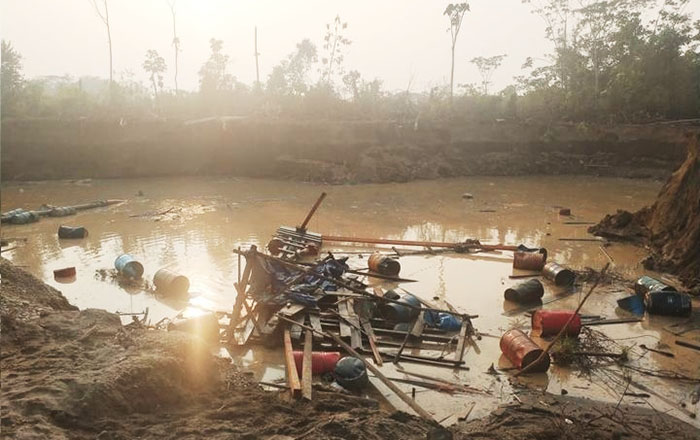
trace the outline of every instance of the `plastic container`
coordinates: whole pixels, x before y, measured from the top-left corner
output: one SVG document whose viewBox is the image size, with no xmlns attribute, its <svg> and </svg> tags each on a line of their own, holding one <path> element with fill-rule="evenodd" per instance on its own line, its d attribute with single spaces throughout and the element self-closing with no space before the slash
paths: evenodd
<svg viewBox="0 0 700 440">
<path fill-rule="evenodd" d="M 514 253 L 513 264 L 513 268 L 523 270 L 527 270 L 538 271 L 542 270 L 546 262 L 546 253 L 540 252 L 527 252 L 517 251 Z"/>
<path fill-rule="evenodd" d="M 187 296 L 190 284 L 188 278 L 175 272 L 163 268 L 157 271 L 153 278 L 153 282 L 156 287 L 157 291 L 168 295 L 181 297 L 182 296 Z"/>
<path fill-rule="evenodd" d="M 341 356 L 340 352 L 312 352 L 312 374 L 322 374 L 333 371 Z M 300 376 L 302 375 L 303 359 L 303 351 L 294 351 L 293 354 L 297 371 Z"/>
<path fill-rule="evenodd" d="M 517 329 L 511 329 L 504 334 L 500 341 L 500 347 L 502 352 L 509 361 L 518 369 L 522 369 L 536 361 L 543 352 L 543 350 L 523 332 Z M 551 360 L 547 353 L 541 362 L 527 371 L 536 372 L 545 372 L 548 370 Z"/>
<path fill-rule="evenodd" d="M 88 236 L 88 232 L 86 228 L 82 227 L 74 227 L 61 225 L 58 229 L 58 237 L 62 239 L 80 239 L 84 238 Z"/>
<path fill-rule="evenodd" d="M 380 311 L 386 320 L 394 322 L 409 322 L 416 318 L 420 311 L 421 303 L 413 294 L 403 294 L 397 299 L 398 303 L 390 302 L 386 302 L 380 306 Z M 411 306 L 413 307 L 407 307 L 406 305 Z"/>
<path fill-rule="evenodd" d="M 520 303 L 533 303 L 541 300 L 544 294 L 544 289 L 542 284 L 538 279 L 533 279 L 518 284 L 505 290 L 504 297 L 506 300 Z"/>
<path fill-rule="evenodd" d="M 545 265 L 542 270 L 544 277 L 549 280 L 554 282 L 555 285 L 560 287 L 573 285 L 575 278 L 575 273 L 571 270 L 564 267 L 554 262 L 550 262 Z"/>
<path fill-rule="evenodd" d="M 634 287 L 635 292 L 639 295 L 644 295 L 649 292 L 656 291 L 676 291 L 676 289 L 670 286 L 669 286 L 658 280 L 648 276 L 643 276 L 637 280 Z"/>
<path fill-rule="evenodd" d="M 570 318 L 574 313 L 574 311 L 566 310 L 540 310 L 534 312 L 531 322 L 533 331 L 539 331 L 540 336 L 552 336 L 559 333 Z M 581 330 L 581 316 L 576 313 L 573 319 L 566 329 L 565 334 L 568 336 L 578 336 Z"/>
<path fill-rule="evenodd" d="M 334 375 L 338 383 L 345 388 L 351 390 L 360 390 L 366 386 L 369 381 L 365 365 L 363 361 L 355 357 L 347 356 L 339 360 L 336 365 L 334 371 Z"/>
<path fill-rule="evenodd" d="M 142 264 L 134 259 L 130 254 L 124 254 L 116 258 L 114 265 L 118 272 L 123 275 L 132 278 L 136 279 L 141 278 L 144 272 L 144 268 Z"/>
<path fill-rule="evenodd" d="M 645 300 L 646 309 L 651 314 L 671 316 L 689 316 L 692 311 L 692 302 L 690 296 L 687 294 L 674 291 L 652 291 L 647 294 Z"/>
<path fill-rule="evenodd" d="M 381 274 L 389 276 L 396 276 L 399 274 L 401 267 L 400 263 L 396 260 L 385 255 L 378 253 L 374 253 L 368 257 L 368 268 L 372 271 Z"/>
</svg>

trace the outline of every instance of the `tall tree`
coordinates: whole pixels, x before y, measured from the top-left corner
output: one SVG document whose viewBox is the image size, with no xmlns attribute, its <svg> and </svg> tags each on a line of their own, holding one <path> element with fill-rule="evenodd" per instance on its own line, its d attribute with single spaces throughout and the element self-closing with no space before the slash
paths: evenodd
<svg viewBox="0 0 700 440">
<path fill-rule="evenodd" d="M 451 3 L 447 6 L 443 14 L 449 17 L 450 23 L 449 29 L 451 36 L 451 60 L 450 83 L 450 100 L 453 97 L 454 81 L 455 50 L 458 36 L 462 25 L 464 14 L 470 10 L 469 4 L 465 2 L 455 4 Z"/>
<path fill-rule="evenodd" d="M 175 0 L 168 0 L 168 4 L 171 11 L 172 19 L 173 31 L 173 35 L 172 44 L 174 48 L 174 76 L 175 94 L 178 95 L 178 57 L 180 50 L 180 41 L 177 35 L 176 26 L 176 19 Z"/>
<path fill-rule="evenodd" d="M 507 55 L 499 55 L 488 57 L 475 57 L 470 62 L 476 66 L 482 79 L 482 93 L 487 96 L 488 92 L 488 87 L 491 78 L 496 69 L 501 65 L 503 60 Z"/>
<path fill-rule="evenodd" d="M 15 113 L 24 83 L 24 79 L 21 71 L 22 67 L 21 61 L 22 57 L 12 46 L 10 42 L 3 40 L 1 42 L 1 52 L 0 56 L 1 64 L 0 89 L 1 87 L 0 101 L 2 105 L 0 111 L 3 116 L 16 114 Z"/>
<path fill-rule="evenodd" d="M 108 40 L 109 56 L 109 78 L 110 100 L 113 93 L 113 68 L 112 45 L 111 32 L 109 14 L 107 0 L 102 0 L 102 10 L 98 5 L 97 0 L 92 0 L 92 4 L 98 17 L 99 17 L 104 24 L 106 28 Z"/>
<path fill-rule="evenodd" d="M 229 60 L 229 56 L 222 53 L 223 45 L 223 41 L 212 38 L 210 44 L 211 53 L 209 58 L 202 66 L 199 71 L 200 81 L 200 91 L 205 94 L 213 94 L 225 90 L 230 90 L 233 85 L 233 77 L 225 71 Z"/>
<path fill-rule="evenodd" d="M 344 50 L 352 41 L 345 37 L 344 32 L 347 27 L 347 22 L 342 22 L 338 14 L 331 23 L 326 24 L 326 33 L 324 37 L 324 43 L 323 48 L 326 54 L 321 60 L 325 70 L 323 74 L 323 80 L 327 85 L 332 86 L 333 80 L 334 67 L 338 68 L 338 73 L 342 74 L 342 64 L 344 57 Z"/>
<path fill-rule="evenodd" d="M 146 58 L 143 64 L 143 67 L 146 72 L 150 74 L 150 80 L 152 84 L 155 99 L 158 99 L 158 89 L 163 90 L 163 74 L 167 68 L 164 58 L 158 54 L 157 50 L 148 50 L 146 54 Z"/>
<path fill-rule="evenodd" d="M 292 53 L 278 65 L 274 67 L 268 79 L 267 86 L 268 91 L 278 95 L 304 95 L 309 89 L 309 85 L 308 74 L 311 69 L 312 65 L 318 61 L 317 48 L 310 40 L 305 39 L 296 45 L 296 51 Z"/>
</svg>

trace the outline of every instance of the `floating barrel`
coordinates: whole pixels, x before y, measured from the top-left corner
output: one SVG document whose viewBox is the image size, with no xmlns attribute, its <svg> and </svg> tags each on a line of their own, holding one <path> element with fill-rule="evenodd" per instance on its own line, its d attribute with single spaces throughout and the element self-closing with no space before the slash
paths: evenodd
<svg viewBox="0 0 700 440">
<path fill-rule="evenodd" d="M 558 334 L 566 324 L 573 314 L 575 315 L 571 322 L 567 327 L 565 334 L 569 336 L 578 336 L 581 329 L 581 317 L 573 311 L 567 310 L 543 310 L 541 309 L 534 312 L 531 322 L 533 330 L 539 330 L 541 336 L 548 336 Z"/>
<path fill-rule="evenodd" d="M 72 277 L 76 275 L 76 268 L 74 267 L 66 267 L 68 268 L 57 269 L 53 271 L 55 277 L 61 278 L 65 278 Z"/>
<path fill-rule="evenodd" d="M 127 254 L 123 254 L 116 259 L 114 263 L 115 267 L 119 273 L 128 277 L 136 279 L 141 278 L 144 272 L 144 268 L 142 264 L 134 259 L 131 255 Z"/>
<path fill-rule="evenodd" d="M 312 374 L 322 374 L 333 371 L 341 356 L 340 352 L 312 352 Z M 294 351 L 293 354 L 296 367 L 299 375 L 302 376 L 303 358 L 303 351 Z"/>
<path fill-rule="evenodd" d="M 58 237 L 62 239 L 79 239 L 84 238 L 88 236 L 88 232 L 86 228 L 82 227 L 74 227 L 61 225 L 58 229 Z"/>
<path fill-rule="evenodd" d="M 363 361 L 355 357 L 347 356 L 339 360 L 336 365 L 334 371 L 337 382 L 345 388 L 352 390 L 359 390 L 365 387 L 369 381 L 365 365 Z"/>
<path fill-rule="evenodd" d="M 402 295 L 396 300 L 398 302 L 386 302 L 380 306 L 380 312 L 388 321 L 397 322 L 409 322 L 418 316 L 420 310 L 416 308 L 421 307 L 421 303 L 414 295 L 406 293 Z"/>
<path fill-rule="evenodd" d="M 539 301 L 544 296 L 544 289 L 542 284 L 538 279 L 533 279 L 518 284 L 513 287 L 506 289 L 504 293 L 504 297 L 506 300 L 520 303 L 531 303 Z"/>
<path fill-rule="evenodd" d="M 184 276 L 167 269 L 159 269 L 154 276 L 153 282 L 159 292 L 175 296 L 187 296 L 190 284 L 188 278 Z"/>
<path fill-rule="evenodd" d="M 556 286 L 569 286 L 573 284 L 575 280 L 575 273 L 571 270 L 564 267 L 554 262 L 550 262 L 545 265 L 542 271 L 544 276 L 548 279 L 554 282 Z"/>
<path fill-rule="evenodd" d="M 647 311 L 652 314 L 671 316 L 687 316 L 691 314 L 692 310 L 692 304 L 690 296 L 687 294 L 674 291 L 652 291 L 647 294 L 645 300 Z"/>
<path fill-rule="evenodd" d="M 385 255 L 378 253 L 374 253 L 368 257 L 368 268 L 373 271 L 377 273 L 389 276 L 397 276 L 399 273 L 401 268 L 400 263 L 396 260 Z"/>
<path fill-rule="evenodd" d="M 529 270 L 538 271 L 542 270 L 546 262 L 547 254 L 546 249 L 541 249 L 537 252 L 519 251 L 514 251 L 513 268 L 523 270 Z"/>
<path fill-rule="evenodd" d="M 502 337 L 500 341 L 500 348 L 503 353 L 515 367 L 521 369 L 526 367 L 537 360 L 539 356 L 543 353 L 543 350 L 522 331 L 517 329 L 513 329 L 506 332 Z M 538 372 L 544 372 L 548 370 L 551 359 L 547 353 L 539 364 L 527 371 Z"/>
<path fill-rule="evenodd" d="M 670 291 L 668 292 L 676 291 L 676 289 L 670 286 L 669 286 L 658 280 L 648 276 L 643 276 L 637 280 L 634 287 L 635 291 L 638 295 L 644 295 L 649 292 L 656 291 Z"/>
<path fill-rule="evenodd" d="M 15 213 L 13 213 L 10 219 L 10 223 L 15 224 L 24 224 L 36 222 L 40 219 L 39 215 L 31 211 L 25 211 L 20 209 Z"/>
</svg>

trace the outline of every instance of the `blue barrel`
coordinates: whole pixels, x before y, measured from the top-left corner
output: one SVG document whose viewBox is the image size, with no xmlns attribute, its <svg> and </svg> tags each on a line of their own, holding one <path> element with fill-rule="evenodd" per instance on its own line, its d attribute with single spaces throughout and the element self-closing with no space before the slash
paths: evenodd
<svg viewBox="0 0 700 440">
<path fill-rule="evenodd" d="M 408 293 L 401 295 L 396 301 L 398 302 L 387 302 L 382 305 L 380 309 L 381 312 L 388 321 L 397 322 L 409 322 L 416 318 L 420 311 L 421 303 L 414 295 Z"/>
<path fill-rule="evenodd" d="M 658 280 L 648 276 L 643 276 L 637 280 L 634 287 L 635 291 L 638 295 L 644 295 L 649 292 L 656 291 L 676 291 L 676 289 L 670 286 L 669 286 Z"/>
<path fill-rule="evenodd" d="M 123 254 L 116 259 L 114 265 L 118 272 L 123 275 L 133 279 L 141 278 L 144 272 L 144 268 L 142 264 L 134 259 L 131 255 L 127 254 Z"/>
<path fill-rule="evenodd" d="M 58 229 L 58 237 L 62 239 L 79 239 L 84 238 L 88 236 L 88 232 L 86 228 L 82 227 L 74 227 L 61 225 Z"/>
<path fill-rule="evenodd" d="M 687 294 L 674 291 L 654 291 L 648 293 L 645 300 L 647 311 L 651 314 L 670 316 L 689 316 L 692 311 L 692 304 L 690 296 Z"/>
<path fill-rule="evenodd" d="M 369 381 L 365 365 L 363 361 L 355 357 L 347 356 L 339 360 L 336 365 L 334 371 L 334 375 L 338 383 L 345 388 L 351 390 L 360 390 L 366 386 Z"/>
</svg>

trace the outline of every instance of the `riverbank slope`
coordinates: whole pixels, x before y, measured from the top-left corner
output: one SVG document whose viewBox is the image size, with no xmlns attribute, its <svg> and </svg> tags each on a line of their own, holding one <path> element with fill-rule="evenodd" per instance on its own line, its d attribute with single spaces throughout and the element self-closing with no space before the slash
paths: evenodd
<svg viewBox="0 0 700 440">
<path fill-rule="evenodd" d="M 664 179 L 685 159 L 685 148 L 679 134 L 689 128 L 670 124 L 631 125 L 539 124 L 522 121 L 471 121 L 456 123 L 429 121 L 376 121 L 282 120 L 234 117 L 220 117 L 188 121 L 178 120 L 103 120 L 7 119 L 2 121 L 2 180 L 34 180 L 202 175 L 221 175 L 299 180 L 332 183 L 361 183 L 402 182 L 420 179 L 480 175 L 551 175 L 572 174 L 623 177 L 650 177 Z"/>
</svg>

